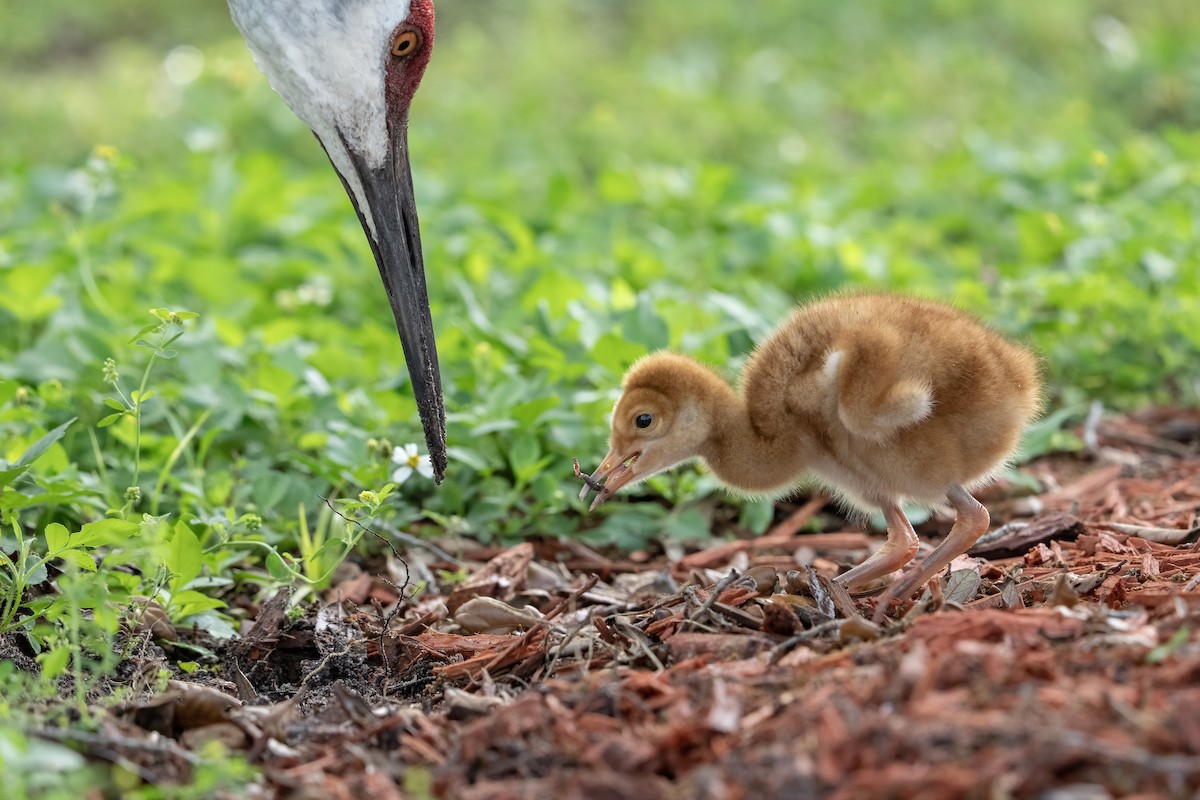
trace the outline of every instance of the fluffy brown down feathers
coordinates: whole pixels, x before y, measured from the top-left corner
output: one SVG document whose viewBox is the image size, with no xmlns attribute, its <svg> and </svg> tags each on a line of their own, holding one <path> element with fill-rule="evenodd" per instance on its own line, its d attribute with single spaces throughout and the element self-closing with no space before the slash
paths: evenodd
<svg viewBox="0 0 1200 800">
<path fill-rule="evenodd" d="M 622 487 L 697 457 L 729 488 L 747 494 L 786 494 L 807 476 L 813 476 L 857 507 L 896 511 L 904 500 L 935 504 L 948 498 L 962 513 L 974 500 L 961 491 L 986 483 L 1013 453 L 1023 430 L 1041 408 L 1038 358 L 969 315 L 936 301 L 886 294 L 849 294 L 827 298 L 799 307 L 755 350 L 742 371 L 739 394 L 712 370 L 687 357 L 664 352 L 649 355 L 630 367 L 613 414 L 610 451 L 592 478 L 608 481 L 595 502 L 601 502 Z M 902 549 L 915 550 L 915 534 L 895 533 L 889 520 L 889 537 L 905 539 Z"/>
</svg>

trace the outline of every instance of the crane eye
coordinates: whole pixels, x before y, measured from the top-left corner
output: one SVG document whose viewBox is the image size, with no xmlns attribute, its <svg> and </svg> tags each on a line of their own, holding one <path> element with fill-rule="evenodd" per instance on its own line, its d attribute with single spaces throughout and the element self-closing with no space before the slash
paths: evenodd
<svg viewBox="0 0 1200 800">
<path fill-rule="evenodd" d="M 420 32 L 414 29 L 411 29 L 400 32 L 395 37 L 391 49 L 391 53 L 394 57 L 402 59 L 410 56 L 420 48 L 422 42 L 422 38 Z"/>
<path fill-rule="evenodd" d="M 640 429 L 644 429 L 649 427 L 653 421 L 652 415 L 643 413 L 636 417 L 635 422 L 636 427 Z"/>
</svg>

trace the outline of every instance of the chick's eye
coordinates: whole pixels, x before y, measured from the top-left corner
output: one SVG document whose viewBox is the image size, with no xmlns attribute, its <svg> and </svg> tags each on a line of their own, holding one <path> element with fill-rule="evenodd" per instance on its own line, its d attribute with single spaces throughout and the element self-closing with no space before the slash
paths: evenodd
<svg viewBox="0 0 1200 800">
<path fill-rule="evenodd" d="M 636 427 L 642 429 L 648 428 L 653 423 L 653 417 L 649 414 L 641 414 L 636 417 L 635 422 Z"/>
<path fill-rule="evenodd" d="M 397 34 L 393 41 L 391 52 L 394 57 L 401 58 L 405 58 L 416 52 L 420 47 L 422 40 L 419 31 L 415 30 L 406 30 Z"/>
</svg>

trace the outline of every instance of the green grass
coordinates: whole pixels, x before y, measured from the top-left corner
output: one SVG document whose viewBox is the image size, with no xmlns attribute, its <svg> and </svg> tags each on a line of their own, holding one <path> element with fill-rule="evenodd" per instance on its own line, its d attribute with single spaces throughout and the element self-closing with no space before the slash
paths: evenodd
<svg viewBox="0 0 1200 800">
<path fill-rule="evenodd" d="M 392 446 L 422 440 L 390 314 L 362 232 L 322 151 L 257 73 L 219 2 L 182 7 L 130 0 L 103 14 L 62 3 L 27 7 L 0 36 L 0 458 L 11 466 L 47 431 L 79 418 L 0 494 L 5 552 L 46 533 L 104 556 L 91 605 L 125 607 L 133 595 L 157 596 L 174 617 L 227 631 L 218 607 L 235 585 L 320 578 L 359 537 L 320 500 L 377 492 L 350 508 L 382 528 L 449 529 L 493 541 L 546 533 L 639 547 L 654 536 L 703 536 L 711 526 L 713 481 L 691 470 L 650 482 L 671 503 L 611 503 L 595 517 L 580 515 L 570 457 L 591 466 L 604 451 L 608 411 L 624 368 L 650 349 L 672 346 L 735 372 L 745 354 L 796 300 L 843 286 L 880 286 L 953 300 L 1041 349 L 1052 386 L 1051 408 L 1196 401 L 1200 369 L 1200 133 L 1200 14 L 1191 0 L 1011 2 L 706 3 L 646 2 L 441 3 L 436 53 L 412 111 L 411 143 L 449 416 L 450 471 L 443 487 L 413 476 L 380 503 Z M 58 609 L 31 605 L 22 628 L 46 654 L 86 652 Z M 133 342 L 156 308 L 197 312 L 176 341 Z M 748 503 L 739 514 L 745 528 L 764 529 L 771 508 Z M 116 624 L 97 614 L 98 635 L 112 637 Z M 126 527 L 83 528 L 108 516 Z"/>
</svg>

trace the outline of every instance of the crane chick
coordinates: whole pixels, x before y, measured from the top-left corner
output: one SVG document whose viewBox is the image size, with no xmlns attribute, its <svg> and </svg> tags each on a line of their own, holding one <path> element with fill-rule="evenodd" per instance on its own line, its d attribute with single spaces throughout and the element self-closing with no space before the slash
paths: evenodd
<svg viewBox="0 0 1200 800">
<path fill-rule="evenodd" d="M 898 570 L 913 559 L 920 543 L 901 506 L 906 501 L 932 505 L 948 500 L 958 514 L 951 532 L 916 568 L 893 584 L 888 597 L 908 598 L 989 529 L 989 514 L 969 491 L 988 482 L 1014 452 L 1022 432 L 1040 409 L 1039 363 L 1035 355 L 962 312 L 934 301 L 886 294 L 849 294 L 829 297 L 798 308 L 753 353 L 742 372 L 740 394 L 711 369 L 687 357 L 665 352 L 654 353 L 633 364 L 623 380 L 623 393 L 614 407 L 609 452 L 581 490 L 581 500 L 603 480 L 592 509 L 623 487 L 697 457 L 731 490 L 750 495 L 781 496 L 813 476 L 854 509 L 881 509 L 887 523 L 887 541 L 882 548 L 837 579 L 851 589 Z"/>
</svg>

